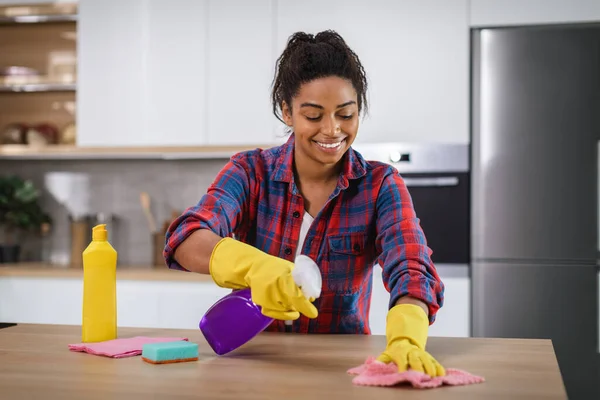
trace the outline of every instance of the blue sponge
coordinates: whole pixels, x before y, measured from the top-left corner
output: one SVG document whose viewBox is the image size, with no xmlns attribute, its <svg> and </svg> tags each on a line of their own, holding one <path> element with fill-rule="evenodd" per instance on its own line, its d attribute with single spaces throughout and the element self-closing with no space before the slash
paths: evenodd
<svg viewBox="0 0 600 400">
<path fill-rule="evenodd" d="M 186 341 L 175 341 L 171 342 L 164 342 L 144 344 L 142 350 L 142 360 L 154 364 L 174 363 L 179 362 L 194 361 L 198 360 L 198 344 Z"/>
</svg>

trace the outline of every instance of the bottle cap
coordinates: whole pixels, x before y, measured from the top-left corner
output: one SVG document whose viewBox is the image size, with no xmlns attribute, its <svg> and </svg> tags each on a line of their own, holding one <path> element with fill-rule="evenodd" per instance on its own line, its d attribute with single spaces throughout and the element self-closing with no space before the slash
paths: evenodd
<svg viewBox="0 0 600 400">
<path fill-rule="evenodd" d="M 108 234 L 106 228 L 106 224 L 101 224 L 94 226 L 92 229 L 92 240 L 95 241 L 106 241 L 107 239 Z"/>
</svg>

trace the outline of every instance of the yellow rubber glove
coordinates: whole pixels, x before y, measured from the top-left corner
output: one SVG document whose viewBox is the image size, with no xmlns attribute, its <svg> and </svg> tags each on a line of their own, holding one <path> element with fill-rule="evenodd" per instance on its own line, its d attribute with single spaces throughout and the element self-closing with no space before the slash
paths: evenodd
<svg viewBox="0 0 600 400">
<path fill-rule="evenodd" d="M 399 304 L 390 309 L 387 315 L 386 322 L 386 333 L 387 345 L 386 349 L 376 360 L 386 363 L 393 361 L 398 367 L 398 372 L 403 372 L 409 369 L 425 373 L 433 377 L 446 375 L 445 370 L 425 349 L 428 333 L 429 322 L 426 313 L 421 307 L 411 304 Z"/>
<path fill-rule="evenodd" d="M 247 244 L 228 237 L 219 241 L 213 250 L 209 265 L 210 274 L 217 285 L 222 287 L 234 289 L 251 288 L 252 301 L 260 306 L 263 314 L 272 318 L 282 320 L 294 320 L 299 318 L 300 313 L 310 318 L 315 318 L 319 315 L 316 308 L 309 300 L 305 298 L 301 290 L 294 281 L 292 275 L 294 263 L 268 254 Z"/>
</svg>

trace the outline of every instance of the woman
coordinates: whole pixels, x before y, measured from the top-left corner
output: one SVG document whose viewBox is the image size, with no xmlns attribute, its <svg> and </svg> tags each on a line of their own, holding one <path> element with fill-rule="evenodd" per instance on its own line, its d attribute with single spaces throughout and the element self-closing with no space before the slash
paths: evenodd
<svg viewBox="0 0 600 400">
<path fill-rule="evenodd" d="M 409 193 L 399 173 L 388 164 L 366 161 L 351 146 L 357 134 L 360 114 L 366 109 L 367 80 L 359 59 L 336 32 L 324 31 L 315 36 L 300 32 L 292 36 L 279 60 L 272 93 L 273 112 L 292 132 L 286 144 L 266 150 L 257 149 L 236 154 L 221 171 L 198 204 L 186 210 L 169 228 L 164 254 L 168 267 L 210 275 L 219 286 L 234 289 L 251 287 L 254 301 L 265 315 L 275 318 L 268 331 L 285 331 L 285 320 L 294 320 L 292 331 L 304 333 L 344 333 L 369 334 L 368 316 L 371 294 L 372 267 L 377 262 L 383 269 L 384 284 L 391 294 L 386 326 L 387 347 L 377 359 L 384 362 L 394 361 L 401 372 L 409 368 L 434 376 L 445 375 L 445 370 L 425 349 L 428 329 L 443 301 L 444 287 L 430 258 L 431 253 L 414 211 Z M 291 277 L 296 254 L 306 254 L 318 264 L 323 278 L 322 295 L 317 299 L 306 299 Z"/>
</svg>

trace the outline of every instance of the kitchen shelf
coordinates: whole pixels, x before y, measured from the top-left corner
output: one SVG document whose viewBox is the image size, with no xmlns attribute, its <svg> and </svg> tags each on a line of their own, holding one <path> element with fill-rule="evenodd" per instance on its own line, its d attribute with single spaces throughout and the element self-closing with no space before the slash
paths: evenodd
<svg viewBox="0 0 600 400">
<path fill-rule="evenodd" d="M 78 13 L 78 6 L 77 1 L 69 2 L 45 2 L 42 0 L 38 4 L 18 4 L 15 0 L 15 4 L 9 4 L 0 6 L 0 25 L 23 24 L 36 24 L 51 23 L 72 22 L 77 21 Z"/>
<path fill-rule="evenodd" d="M 243 151 L 276 146 L 277 144 L 260 145 L 233 146 L 206 146 L 182 147 L 82 147 L 63 145 L 50 145 L 42 147 L 33 147 L 25 145 L 0 145 L 0 161 L 5 160 L 117 160 L 180 160 L 227 159 L 236 153 Z"/>
<path fill-rule="evenodd" d="M 71 15 L 28 15 L 6 16 L 0 16 L 0 25 L 15 24 L 26 24 L 43 23 L 47 23 L 70 22 L 77 21 L 77 14 Z"/>
<path fill-rule="evenodd" d="M 0 84 L 0 92 L 72 92 L 76 91 L 77 85 L 74 83 L 26 83 L 24 84 Z"/>
</svg>

